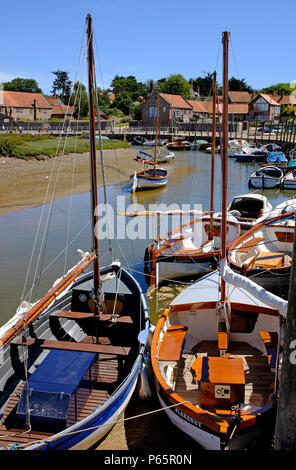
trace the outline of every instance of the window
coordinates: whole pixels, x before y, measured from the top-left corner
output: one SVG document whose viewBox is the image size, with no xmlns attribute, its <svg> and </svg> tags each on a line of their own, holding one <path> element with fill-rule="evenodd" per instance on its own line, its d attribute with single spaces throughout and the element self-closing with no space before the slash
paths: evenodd
<svg viewBox="0 0 296 470">
<path fill-rule="evenodd" d="M 150 107 L 149 110 L 149 116 L 152 117 L 156 117 L 157 115 L 157 107 L 153 106 L 154 107 Z"/>
<path fill-rule="evenodd" d="M 165 113 L 166 113 L 167 108 L 165 107 L 167 106 L 163 106 L 162 110 L 164 114 Z"/>
</svg>

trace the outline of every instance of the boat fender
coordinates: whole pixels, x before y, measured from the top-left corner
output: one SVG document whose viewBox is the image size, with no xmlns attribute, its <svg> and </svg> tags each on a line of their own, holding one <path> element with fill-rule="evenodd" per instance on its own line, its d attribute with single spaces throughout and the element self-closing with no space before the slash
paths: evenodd
<svg viewBox="0 0 296 470">
<path fill-rule="evenodd" d="M 138 382 L 138 393 L 139 397 L 141 400 L 145 400 L 151 397 L 152 395 L 151 386 L 150 388 L 148 373 L 148 369 L 145 363 L 145 361 L 143 361 L 139 375 Z"/>
<path fill-rule="evenodd" d="M 152 340 L 155 328 L 155 326 L 154 325 L 150 325 L 149 330 L 147 342 L 147 346 L 150 352 Z"/>
</svg>

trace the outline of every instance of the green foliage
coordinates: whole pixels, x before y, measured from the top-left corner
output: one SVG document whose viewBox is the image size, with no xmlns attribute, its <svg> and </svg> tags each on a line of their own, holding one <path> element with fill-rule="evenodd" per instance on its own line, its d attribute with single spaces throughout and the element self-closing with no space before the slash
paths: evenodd
<svg viewBox="0 0 296 470">
<path fill-rule="evenodd" d="M 245 79 L 238 79 L 234 77 L 231 77 L 229 80 L 229 91 L 245 91 L 251 93 L 254 91 L 252 87 L 247 84 Z"/>
<path fill-rule="evenodd" d="M 70 99 L 70 104 L 71 106 L 75 106 L 75 110 L 73 116 L 76 119 L 81 119 L 88 116 L 88 112 L 89 108 L 88 103 L 88 94 L 85 85 L 78 81 L 74 83 L 73 92 Z"/>
<path fill-rule="evenodd" d="M 199 91 L 200 96 L 208 96 L 212 95 L 213 87 L 214 74 L 210 72 L 203 72 L 203 77 L 200 76 L 194 79 L 193 80 L 193 87 L 194 91 Z M 217 82 L 217 92 L 221 91 L 221 87 Z"/>
<path fill-rule="evenodd" d="M 158 88 L 160 92 L 178 95 L 182 95 L 185 99 L 190 99 L 190 93 L 191 87 L 188 81 L 180 74 L 172 74 L 166 79 L 162 82 L 158 81 Z"/>
<path fill-rule="evenodd" d="M 10 156 L 14 155 L 16 148 L 16 143 L 7 137 L 0 136 L 0 155 L 5 156 Z"/>
<path fill-rule="evenodd" d="M 68 154 L 75 153 L 86 153 L 89 149 L 89 142 L 86 134 L 79 137 L 70 137 L 61 139 L 57 137 L 47 135 L 15 134 L 10 134 L 5 136 L 0 135 L 0 155 L 8 157 L 14 157 L 24 159 L 34 158 L 41 160 L 47 157 L 53 157 L 62 153 Z M 103 149 L 129 148 L 130 144 L 120 140 L 110 139 L 108 140 L 102 140 Z M 100 149 L 100 141 L 96 141 L 96 147 Z M 59 145 L 58 153 L 57 151 L 58 143 Z"/>
<path fill-rule="evenodd" d="M 71 89 L 72 83 L 69 78 L 68 72 L 59 70 L 52 72 L 55 76 L 56 77 L 53 82 L 52 91 L 52 95 L 55 95 L 60 97 L 64 104 L 68 105 L 70 99 Z"/>
<path fill-rule="evenodd" d="M 9 82 L 3 82 L 3 89 L 7 91 L 23 92 L 34 93 L 42 93 L 42 91 L 39 87 L 36 81 L 37 80 L 31 79 L 20 78 L 16 78 Z"/>
<path fill-rule="evenodd" d="M 289 95 L 291 94 L 293 90 L 290 85 L 290 83 L 279 83 L 266 88 L 262 88 L 261 93 L 263 93 L 270 94 L 274 92 L 278 95 Z"/>
<path fill-rule="evenodd" d="M 113 103 L 110 108 L 117 108 L 122 111 L 125 115 L 129 115 L 132 110 L 133 110 L 134 106 L 134 104 L 132 98 L 128 92 L 126 91 L 122 91 L 122 92 L 116 95 L 115 93 L 115 99 Z"/>
<path fill-rule="evenodd" d="M 132 76 L 125 77 L 116 75 L 112 81 L 111 86 L 116 97 L 124 93 L 129 95 L 132 101 L 138 101 L 139 97 L 147 94 L 147 86 L 141 82 L 137 82 L 136 77 Z"/>
</svg>

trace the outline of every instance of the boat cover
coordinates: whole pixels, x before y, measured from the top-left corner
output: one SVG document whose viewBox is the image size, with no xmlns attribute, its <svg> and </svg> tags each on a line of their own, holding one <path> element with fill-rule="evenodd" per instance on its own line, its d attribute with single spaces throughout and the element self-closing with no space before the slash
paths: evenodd
<svg viewBox="0 0 296 470">
<path fill-rule="evenodd" d="M 83 377 L 95 358 L 96 353 L 62 350 L 52 350 L 31 376 L 28 382 L 28 388 L 31 389 L 46 392 L 72 394 L 77 388 Z"/>
</svg>

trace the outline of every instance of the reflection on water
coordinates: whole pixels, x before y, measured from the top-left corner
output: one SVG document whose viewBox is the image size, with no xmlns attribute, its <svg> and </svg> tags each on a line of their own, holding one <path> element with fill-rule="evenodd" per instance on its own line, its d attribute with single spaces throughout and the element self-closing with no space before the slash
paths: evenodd
<svg viewBox="0 0 296 470">
<path fill-rule="evenodd" d="M 31 299 L 33 301 L 39 298 L 51 287 L 52 283 L 78 261 L 77 249 L 89 251 L 91 244 L 89 216 L 90 212 L 90 200 L 89 193 L 72 196 L 72 206 L 71 223 L 68 224 L 70 197 L 63 198 L 54 203 L 51 220 L 47 238 L 42 238 L 46 225 L 45 218 L 41 225 L 40 236 L 36 244 L 37 247 L 44 246 L 44 254 L 39 258 L 35 255 L 26 286 L 25 295 L 29 290 L 33 277 L 38 281 Z M 186 204 L 201 204 L 204 210 L 209 209 L 210 168 L 211 154 L 195 151 L 176 152 L 174 161 L 163 165 L 168 171 L 169 179 L 167 186 L 156 190 L 142 191 L 131 195 L 131 185 L 128 179 L 116 185 L 110 185 L 107 190 L 108 202 L 114 209 L 114 214 L 116 217 L 118 196 L 124 197 L 126 210 L 131 204 L 140 204 L 146 208 L 151 204 L 181 205 Z M 1 310 L 0 325 L 6 322 L 14 313 L 21 300 L 35 236 L 42 208 L 31 208 L 0 216 L 0 255 L 1 259 L 0 286 Z M 112 253 L 109 252 L 109 245 L 106 239 L 100 241 L 101 266 L 109 264 L 114 259 L 119 259 L 123 265 L 130 267 L 146 292 L 148 285 L 145 281 L 143 260 L 146 247 L 158 230 L 162 233 L 166 228 L 159 219 L 159 228 L 155 220 L 148 220 L 143 216 L 133 221 L 133 233 L 144 231 L 150 227 L 151 239 L 112 239 Z M 237 195 L 249 192 L 248 183 L 250 175 L 261 164 L 240 163 L 230 158 L 228 168 L 228 203 Z M 158 295 L 152 294 L 148 299 L 151 309 L 151 318 L 154 323 L 163 308 L 189 282 L 188 278 L 185 283 L 171 283 L 160 288 Z M 221 174 L 220 155 L 215 155 L 215 210 L 220 210 L 221 202 Z M 283 191 L 278 189 L 259 191 L 267 196 L 273 206 L 294 195 L 293 191 Z M 99 201 L 103 202 L 103 190 L 99 189 Z M 123 217 L 125 224 L 131 223 L 131 218 Z M 64 248 L 67 241 L 71 243 L 66 253 Z M 117 235 L 117 221 L 115 217 L 115 231 Z M 34 268 L 37 261 L 39 261 L 38 269 Z M 48 213 L 47 207 L 43 215 Z M 59 253 L 59 258 L 54 260 Z"/>
</svg>

